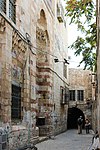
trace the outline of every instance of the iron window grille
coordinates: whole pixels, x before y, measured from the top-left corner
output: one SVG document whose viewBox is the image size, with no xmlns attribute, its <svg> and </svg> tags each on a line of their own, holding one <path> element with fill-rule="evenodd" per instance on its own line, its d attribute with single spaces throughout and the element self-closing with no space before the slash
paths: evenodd
<svg viewBox="0 0 100 150">
<path fill-rule="evenodd" d="M 15 24 L 16 22 L 16 5 L 15 4 L 16 0 L 9 0 L 9 17 Z"/>
<path fill-rule="evenodd" d="M 82 101 L 84 100 L 84 91 L 82 90 L 78 90 L 77 93 L 77 100 Z"/>
<path fill-rule="evenodd" d="M 12 99 L 11 112 L 11 118 L 14 119 L 21 119 L 21 88 L 17 86 L 13 85 L 12 86 Z"/>
<path fill-rule="evenodd" d="M 75 101 L 75 90 L 70 90 L 69 93 L 69 100 L 71 101 Z"/>
<path fill-rule="evenodd" d="M 0 0 L 0 11 L 4 12 L 5 14 L 6 12 L 6 0 Z"/>
<path fill-rule="evenodd" d="M 69 102 L 69 90 L 66 86 L 65 88 L 65 103 L 68 104 Z"/>
<path fill-rule="evenodd" d="M 63 105 L 68 104 L 69 100 L 69 90 L 66 86 L 65 88 L 61 86 L 60 89 L 61 101 L 62 106 Z"/>
</svg>

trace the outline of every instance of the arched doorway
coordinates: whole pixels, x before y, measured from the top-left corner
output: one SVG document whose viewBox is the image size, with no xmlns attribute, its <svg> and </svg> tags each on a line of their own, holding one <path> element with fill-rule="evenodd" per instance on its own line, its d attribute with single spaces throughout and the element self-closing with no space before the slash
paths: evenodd
<svg viewBox="0 0 100 150">
<path fill-rule="evenodd" d="M 79 109 L 75 107 L 71 108 L 69 108 L 68 111 L 68 115 L 67 124 L 67 128 L 70 129 L 76 129 L 77 127 L 77 119 L 80 117 L 78 116 L 82 116 L 83 120 L 83 126 L 84 128 L 85 118 L 84 113 Z"/>
</svg>

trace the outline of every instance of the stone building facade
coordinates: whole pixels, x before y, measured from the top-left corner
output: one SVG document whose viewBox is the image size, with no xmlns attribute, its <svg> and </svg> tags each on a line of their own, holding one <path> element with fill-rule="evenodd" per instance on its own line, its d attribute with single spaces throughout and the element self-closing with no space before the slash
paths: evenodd
<svg viewBox="0 0 100 150">
<path fill-rule="evenodd" d="M 2 0 L 0 3 L 0 113 L 0 122 L 4 124 L 14 125 L 20 123 L 26 126 L 39 127 L 39 134 L 42 135 L 48 134 L 50 125 L 56 126 L 56 133 L 59 133 L 67 129 L 67 111 L 68 107 L 67 103 L 68 95 L 68 73 L 67 50 L 67 34 L 66 23 L 64 19 L 64 11 L 62 6 L 60 0 L 36 0 L 34 1 L 30 0 L 26 1 L 12 0 Z"/>
<path fill-rule="evenodd" d="M 72 128 L 77 127 L 77 120 L 79 116 L 82 116 L 84 120 L 84 124 L 87 117 L 90 121 L 92 125 L 92 103 L 94 96 L 93 92 L 92 79 L 92 75 L 91 71 L 87 70 L 71 68 L 69 68 L 69 105 L 68 122 L 68 128 L 70 128 L 70 121 L 74 120 L 74 126 L 72 126 Z"/>
<path fill-rule="evenodd" d="M 96 101 L 94 105 L 95 105 L 94 109 L 95 115 L 96 121 L 95 119 L 96 124 L 97 125 L 95 125 L 99 132 L 100 134 L 100 64 L 99 66 L 100 62 L 100 16 L 99 18 L 100 14 L 100 0 L 96 0 L 97 4 L 96 2 L 97 6 L 97 65 L 96 80 L 95 79 L 96 87 Z"/>
</svg>

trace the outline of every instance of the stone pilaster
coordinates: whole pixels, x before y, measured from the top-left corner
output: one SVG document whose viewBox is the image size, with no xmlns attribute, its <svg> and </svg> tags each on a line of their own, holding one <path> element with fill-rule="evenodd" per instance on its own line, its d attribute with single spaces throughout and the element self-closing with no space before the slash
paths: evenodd
<svg viewBox="0 0 100 150">
<path fill-rule="evenodd" d="M 0 88 L 1 86 L 0 90 L 1 96 L 0 94 L 1 98 L 1 121 L 6 122 L 11 121 L 11 55 L 12 39 L 7 37 L 12 37 L 12 28 L 8 25 L 4 19 L 5 18 L 0 17 L 0 44 L 1 48 L 0 53 L 0 66 L 1 64 L 0 69 L 1 69 L 0 78 Z"/>
</svg>

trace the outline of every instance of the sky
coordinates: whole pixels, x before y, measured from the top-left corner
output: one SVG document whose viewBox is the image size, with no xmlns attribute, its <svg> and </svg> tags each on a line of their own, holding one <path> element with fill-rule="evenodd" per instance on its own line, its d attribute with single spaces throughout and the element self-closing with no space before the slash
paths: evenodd
<svg viewBox="0 0 100 150">
<path fill-rule="evenodd" d="M 76 67 L 78 66 L 80 61 L 82 60 L 82 56 L 75 56 L 74 54 L 75 50 L 69 49 L 68 50 L 68 56 L 70 56 L 70 58 L 69 63 L 70 61 L 69 67 L 72 68 L 83 68 L 84 65 L 79 66 L 81 67 Z M 72 25 L 68 25 L 68 46 L 70 46 L 77 38 L 77 36 L 81 34 L 81 32 L 80 34 L 77 30 L 77 28 L 73 23 Z"/>
</svg>

